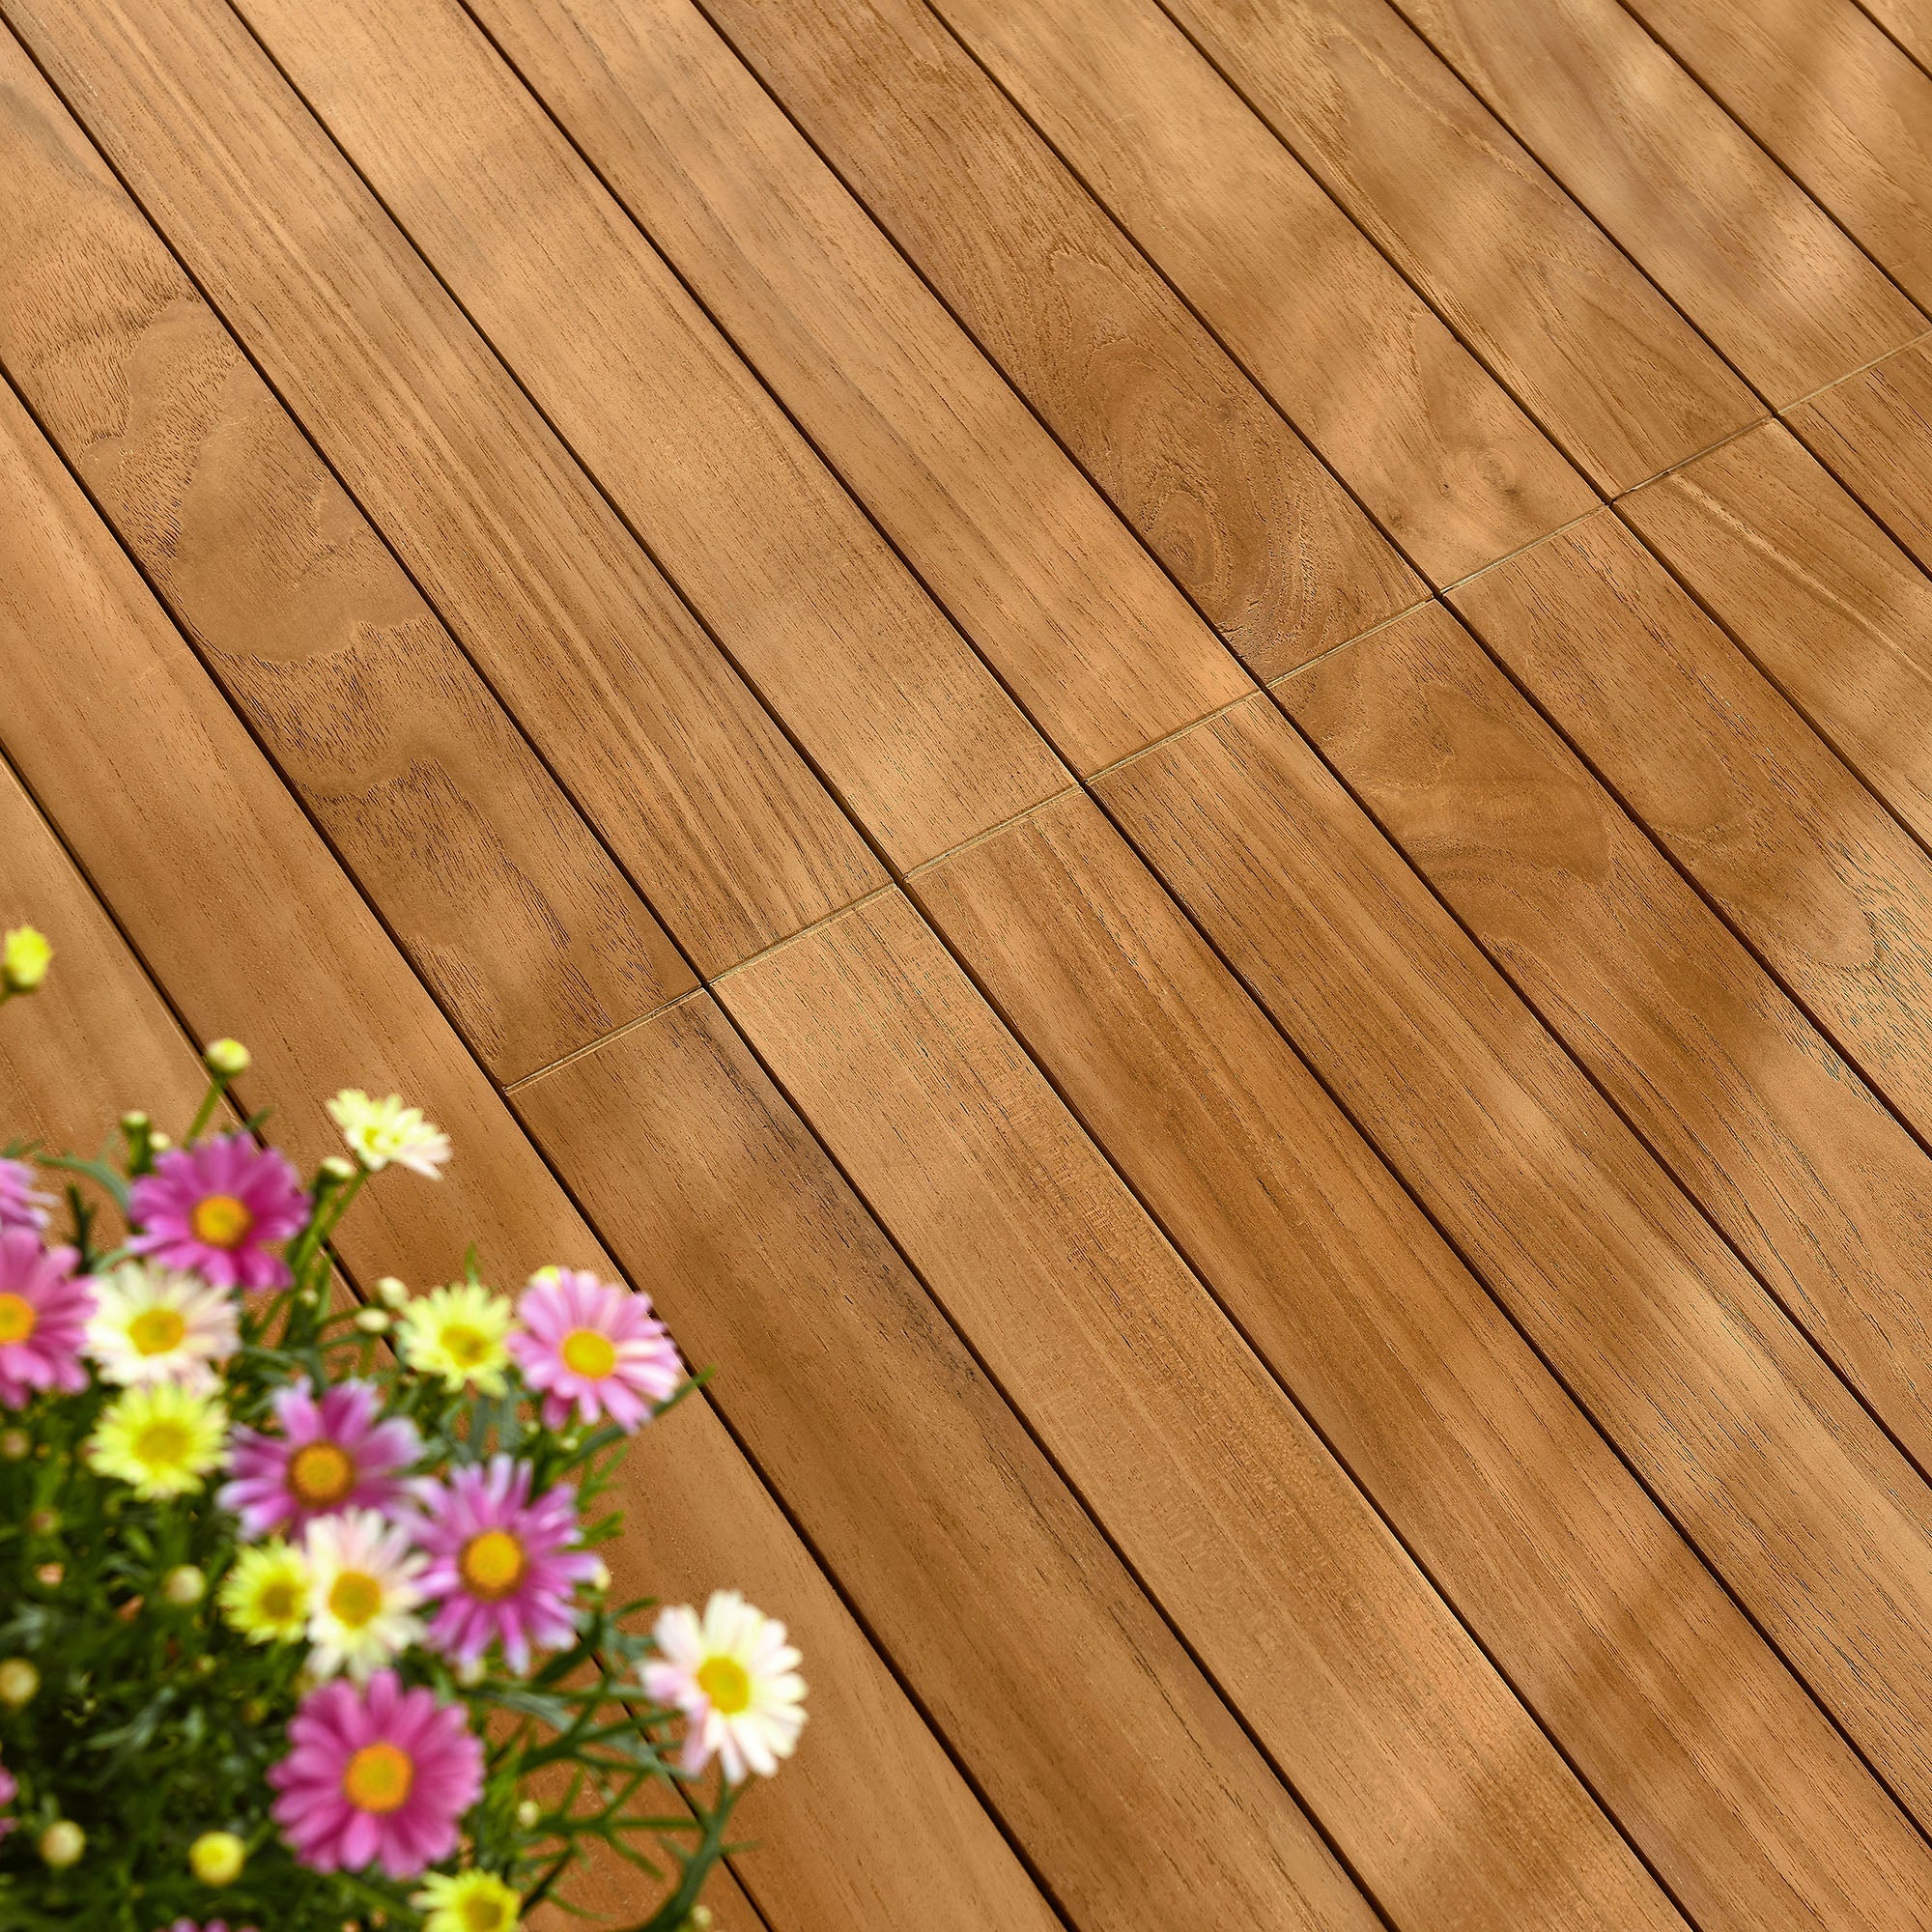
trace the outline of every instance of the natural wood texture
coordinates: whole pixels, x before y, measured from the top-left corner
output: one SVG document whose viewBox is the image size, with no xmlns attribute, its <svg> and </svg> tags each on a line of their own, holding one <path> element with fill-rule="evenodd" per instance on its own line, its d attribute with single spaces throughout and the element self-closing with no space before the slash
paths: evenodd
<svg viewBox="0 0 1932 1932">
<path fill-rule="evenodd" d="M 457 5 L 457 0 L 421 0 L 404 14 L 381 0 L 244 0 L 243 14 L 380 196 L 856 816 L 899 866 L 915 865 L 1064 787 L 1066 773 L 992 677 Z"/>
<path fill-rule="evenodd" d="M 1060 0 L 1017 9 L 1002 0 L 938 0 L 943 14 L 1409 556 L 1438 584 L 1462 577 L 1595 507 L 1595 493 L 1151 0 Z"/>
<path fill-rule="evenodd" d="M 24 0 L 5 11 L 117 168 L 628 870 L 704 968 L 724 966 L 881 883 L 870 853 L 522 394 L 226 8 L 191 0 L 130 9 L 90 0 Z"/>
<path fill-rule="evenodd" d="M 14 190 L 0 200 L 0 361 L 347 862 L 391 917 L 391 927 L 478 1055 L 501 1080 L 527 1074 L 691 988 L 694 976 L 437 619 L 119 187 L 11 36 L 0 36 L 0 165 Z"/>
<path fill-rule="evenodd" d="M 361 1280 L 391 1271 L 422 1285 L 449 1277 L 472 1242 L 487 1274 L 513 1283 L 545 1263 L 615 1269 L 56 459 L 10 395 L 0 394 L 0 742 L 189 1025 L 204 1038 L 230 1032 L 247 1042 L 256 1063 L 237 1091 L 249 1108 L 273 1103 L 278 1139 L 306 1162 L 338 1144 L 322 1099 L 346 1083 L 405 1094 L 449 1132 L 457 1153 L 440 1185 L 396 1173 L 370 1189 L 338 1235 L 338 1254 Z M 631 1531 L 659 1586 L 684 1597 L 731 1581 L 789 1622 L 815 1660 L 814 1734 L 839 1740 L 747 1801 L 740 1826 L 763 1841 L 753 1881 L 779 1927 L 861 1922 L 883 1912 L 966 1929 L 1039 1918 L 1016 1861 L 706 1405 L 692 1402 L 639 1445 L 624 1488 Z"/>
<path fill-rule="evenodd" d="M 914 885 L 943 932 L 1274 1370 L 1706 1932 L 1834 1923 L 1918 1925 L 1932 1909 L 1932 1862 L 1925 1846 L 1494 1306 L 1091 802 L 1069 798 L 922 872 Z M 1284 688 L 1390 654 L 1386 640 L 1428 631 L 1421 613 L 1326 660 Z"/>
<path fill-rule="evenodd" d="M 1932 747 L 1921 725 L 1932 704 L 1932 582 L 1781 426 L 1767 424 L 1623 500 L 1619 510 L 1842 757 L 1925 840 L 1932 840 Z"/>
<path fill-rule="evenodd" d="M 1727 916 L 1865 1075 L 1922 1135 L 1932 1131 L 1932 860 L 1608 511 L 1471 582 L 1454 601 L 1596 770 Z"/>
<path fill-rule="evenodd" d="M 1782 406 L 1901 345 L 1926 328 L 1926 319 L 1616 0 L 1409 0 L 1406 12 L 1430 42 L 1742 373 L 1776 406 Z"/>
<path fill-rule="evenodd" d="M 1100 1521 L 1393 1918 L 1410 1927 L 1676 1925 L 1680 1919 L 1494 1672 L 918 916 L 895 892 L 848 912 L 721 980 L 719 993 Z"/>
<path fill-rule="evenodd" d="M 830 161 L 1251 668 L 1262 676 L 1288 670 L 1415 602 L 1424 588 L 1278 415 L 920 0 L 699 0 Z"/>
<path fill-rule="evenodd" d="M 1932 1506 L 1922 1483 L 1764 1292 L 1266 700 L 1255 699 L 1105 776 L 1098 788 L 1133 838 L 1614 1443 L 1923 1822 L 1932 1810 Z"/>
<path fill-rule="evenodd" d="M 1763 411 L 1723 363 L 1509 133 L 1382 0 L 1299 0 L 1293 6 L 1255 0 L 1162 0 L 1165 6 L 1371 237 L 1596 483 L 1611 494 L 1631 487 L 1736 430 Z"/>
<path fill-rule="evenodd" d="M 1932 66 L 1932 12 L 1928 12 L 1922 0 L 1861 0 L 1864 11 L 1923 66 Z"/>
<path fill-rule="evenodd" d="M 553 109 L 616 192 L 1066 758 L 1083 772 L 1101 767 L 1242 695 L 1251 685 L 1220 642 L 688 0 L 478 0 L 470 9 Z"/>
<path fill-rule="evenodd" d="M 1821 393 L 1786 413 L 1786 423 L 1925 568 L 1932 568 L 1932 345 L 1915 345 Z"/>
<path fill-rule="evenodd" d="M 1932 1276 L 1932 1163 L 1449 614 L 1433 607 L 1283 684 L 1281 697 L 1322 753 L 1829 1356 L 1923 1466 L 1932 1464 L 1932 1341 L 1918 1285 Z"/>
<path fill-rule="evenodd" d="M 1629 0 L 1633 10 L 1827 210 L 1921 303 L 1932 297 L 1932 237 L 1925 214 L 1932 202 L 1932 82 L 1854 0 L 1755 0 L 1747 12 L 1728 0 Z"/>
<path fill-rule="evenodd" d="M 813 1539 L 1065 1909 L 1082 1927 L 1159 1928 L 1191 1920 L 1372 1932 L 1374 1918 L 1274 1776 L 900 1259 L 707 996 L 698 997 L 519 1091 L 516 1104 L 636 1277 L 646 1282 L 694 1358 L 720 1362 L 751 1455 L 786 1475 L 787 1493 Z"/>
</svg>

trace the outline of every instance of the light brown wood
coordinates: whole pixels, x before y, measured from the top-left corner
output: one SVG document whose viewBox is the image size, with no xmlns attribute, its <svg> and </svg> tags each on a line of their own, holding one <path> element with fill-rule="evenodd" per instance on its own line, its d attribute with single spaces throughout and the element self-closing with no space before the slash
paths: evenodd
<svg viewBox="0 0 1932 1932">
<path fill-rule="evenodd" d="M 1924 1485 L 1781 1312 L 1265 699 L 1255 699 L 1106 775 L 1098 789 L 1132 838 L 1596 1421 L 1922 1822 L 1932 1811 L 1932 1514 Z"/>
<path fill-rule="evenodd" d="M 1407 1927 L 1677 1925 L 1678 1917 L 1523 1710 L 930 932 L 896 892 L 872 899 L 720 980 L 718 993 L 926 1280 L 935 1295 L 1390 1916 Z"/>
<path fill-rule="evenodd" d="M 1596 507 L 1595 493 L 1151 0 L 1062 0 L 1017 9 L 999 0 L 938 0 L 943 15 L 1410 557 L 1437 584 L 1456 580 Z"/>
<path fill-rule="evenodd" d="M 1854 0 L 1756 0 L 1747 13 L 1725 0 L 1631 0 L 1632 9 L 1822 206 L 1919 302 L 1932 298 L 1932 239 L 1924 213 L 1932 203 L 1932 81 Z"/>
<path fill-rule="evenodd" d="M 699 0 L 873 214 L 1256 674 L 1278 674 L 1414 603 L 1425 588 L 921 0 Z"/>
<path fill-rule="evenodd" d="M 1179 728 L 1252 688 L 1235 660 L 688 0 L 482 0 L 472 11 L 777 394 L 1069 762 L 1090 772 Z"/>
<path fill-rule="evenodd" d="M 751 1456 L 786 1475 L 788 1492 L 830 1564 L 1065 1908 L 1080 1926 L 1159 1929 L 1190 1920 L 1371 1932 L 1376 1920 L 1300 1812 L 909 1270 L 708 997 L 701 995 L 518 1091 L 515 1103 L 637 1279 L 645 1280 L 694 1358 L 716 1362 Z"/>
<path fill-rule="evenodd" d="M 322 1102 L 344 1084 L 407 1094 L 450 1134 L 456 1154 L 439 1184 L 395 1172 L 367 1192 L 336 1238 L 343 1264 L 363 1282 L 389 1271 L 424 1287 L 456 1272 L 472 1243 L 488 1275 L 514 1284 L 547 1262 L 616 1270 L 70 478 L 12 398 L 0 393 L 0 744 L 196 1035 L 242 1037 L 255 1060 L 237 1093 L 250 1109 L 273 1104 L 276 1138 L 305 1163 L 339 1144 Z M 1040 1922 L 1023 1870 L 706 1404 L 696 1402 L 639 1442 L 624 1485 L 630 1530 L 656 1584 L 678 1599 L 733 1583 L 790 1623 L 812 1662 L 816 1733 L 840 1741 L 749 1798 L 739 1825 L 763 1842 L 753 1881 L 780 1926 L 859 1921 L 882 1909 L 966 1928 Z"/>
<path fill-rule="evenodd" d="M 87 0 L 30 0 L 6 14 L 214 303 L 668 924 L 708 970 L 734 961 L 881 883 L 871 854 L 456 308 L 226 8 L 182 0 L 131 11 Z"/>
<path fill-rule="evenodd" d="M 1601 489 L 1627 490 L 1764 412 L 1744 385 L 1533 158 L 1392 10 L 1374 0 L 1165 0 L 1165 6 L 1350 213 Z"/>
<path fill-rule="evenodd" d="M 402 14 L 382 0 L 248 0 L 242 12 L 360 171 L 827 779 L 832 788 L 898 866 L 917 864 L 1063 788 L 1067 774 L 985 668 L 482 37 L 454 0 L 424 0 Z"/>
<path fill-rule="evenodd" d="M 0 361 L 332 841 L 391 918 L 392 929 L 478 1055 L 500 1080 L 525 1076 L 690 989 L 695 976 L 411 583 L 208 309 L 10 35 L 0 37 L 0 165 L 15 191 L 0 199 Z"/>
<path fill-rule="evenodd" d="M 1927 13 L 1922 0 L 1862 0 L 1867 14 L 1923 66 L 1932 65 L 1932 13 Z"/>
<path fill-rule="evenodd" d="M 952 947 L 1265 1358 L 1705 1932 L 1833 1923 L 1917 1925 L 1932 1908 L 1932 1862 L 1920 1839 L 1268 1023 L 1089 801 L 1068 798 L 919 873 L 914 887 Z M 1287 691 L 1357 660 L 1381 662 L 1391 639 L 1427 631 L 1418 613 L 1289 681 Z"/>
<path fill-rule="evenodd" d="M 1922 1466 L 1932 1463 L 1932 1343 L 1918 1284 L 1932 1276 L 1932 1163 L 1453 618 L 1437 608 L 1406 619 L 1280 686 L 1282 700 L 1337 771 L 1781 1300 Z"/>
</svg>

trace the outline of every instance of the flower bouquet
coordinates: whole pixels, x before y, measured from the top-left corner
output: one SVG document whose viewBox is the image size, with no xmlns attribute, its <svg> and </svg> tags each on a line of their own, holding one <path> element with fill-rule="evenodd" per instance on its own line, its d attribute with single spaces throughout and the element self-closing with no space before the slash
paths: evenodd
<svg viewBox="0 0 1932 1932">
<path fill-rule="evenodd" d="M 246 1052 L 224 1040 L 208 1048 L 209 1092 L 178 1146 L 140 1113 L 126 1115 L 107 1155 L 0 1156 L 0 1926 L 11 1932 L 344 1932 L 345 1926 L 513 1932 L 596 1845 L 639 1867 L 655 1909 L 633 1932 L 706 1924 L 700 1894 L 746 1776 L 772 1773 L 800 1734 L 803 1687 L 782 1627 L 724 1591 L 694 1609 L 613 1603 L 597 1545 L 619 1533 L 618 1515 L 594 1511 L 632 1435 L 694 1387 L 647 1298 L 582 1272 L 545 1269 L 513 1301 L 469 1277 L 419 1295 L 385 1278 L 366 1307 L 337 1290 L 328 1236 L 367 1181 L 388 1169 L 435 1179 L 450 1148 L 417 1111 L 350 1091 L 329 1104 L 348 1146 L 307 1179 L 249 1123 L 215 1132 Z M 39 935 L 16 930 L 0 949 L 0 1002 L 38 985 L 49 956 Z"/>
</svg>

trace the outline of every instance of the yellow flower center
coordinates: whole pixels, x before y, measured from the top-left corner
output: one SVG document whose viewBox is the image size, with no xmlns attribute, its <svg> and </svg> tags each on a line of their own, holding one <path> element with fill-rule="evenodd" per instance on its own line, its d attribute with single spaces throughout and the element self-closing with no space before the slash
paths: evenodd
<svg viewBox="0 0 1932 1932">
<path fill-rule="evenodd" d="M 334 1579 L 327 1597 L 327 1607 L 340 1623 L 353 1630 L 359 1630 L 371 1622 L 383 1608 L 384 1593 L 380 1581 L 366 1573 L 344 1571 Z"/>
<path fill-rule="evenodd" d="M 302 1607 L 302 1590 L 291 1577 L 276 1577 L 263 1584 L 257 1599 L 257 1613 L 266 1620 L 279 1624 L 289 1624 L 297 1619 Z"/>
<path fill-rule="evenodd" d="M 178 1347 L 186 1332 L 186 1322 L 180 1313 L 170 1308 L 156 1307 L 142 1311 L 129 1321 L 127 1331 L 128 1341 L 136 1352 L 143 1356 L 163 1354 Z"/>
<path fill-rule="evenodd" d="M 561 1347 L 560 1354 L 565 1366 L 575 1374 L 593 1380 L 599 1380 L 610 1377 L 617 1361 L 616 1349 L 608 1336 L 596 1330 L 580 1328 L 569 1332 Z"/>
<path fill-rule="evenodd" d="M 501 1899 L 473 1893 L 460 1906 L 466 1932 L 502 1932 L 510 1923 L 510 1904 Z"/>
<path fill-rule="evenodd" d="M 752 1700 L 752 1688 L 749 1674 L 735 1659 L 724 1656 L 714 1656 L 706 1660 L 696 1672 L 697 1685 L 704 1692 L 714 1710 L 725 1717 L 739 1715 L 748 1709 Z"/>
<path fill-rule="evenodd" d="M 191 1431 L 183 1422 L 168 1418 L 156 1418 L 141 1426 L 132 1437 L 130 1451 L 134 1460 L 152 1470 L 162 1471 L 181 1467 L 187 1462 L 192 1446 Z"/>
<path fill-rule="evenodd" d="M 288 1486 L 305 1506 L 326 1507 L 346 1498 L 355 1484 L 355 1464 L 347 1452 L 334 1442 L 319 1441 L 302 1446 L 292 1458 L 288 1466 Z"/>
<path fill-rule="evenodd" d="M 458 1367 L 470 1368 L 485 1360 L 491 1350 L 488 1339 L 480 1330 L 462 1323 L 449 1323 L 440 1331 L 443 1350 Z"/>
<path fill-rule="evenodd" d="M 0 1293 L 0 1346 L 24 1343 L 32 1337 L 38 1324 L 38 1314 L 33 1304 L 17 1293 Z"/>
<path fill-rule="evenodd" d="M 204 1198 L 195 1205 L 190 1216 L 190 1228 L 197 1239 L 211 1246 L 226 1250 L 234 1249 L 241 1244 L 253 1225 L 255 1217 L 241 1200 L 231 1195 L 215 1194 Z"/>
<path fill-rule="evenodd" d="M 408 1801 L 413 1782 L 415 1768 L 408 1753 L 388 1742 L 379 1742 L 357 1749 L 349 1760 L 342 1778 L 342 1792 L 351 1804 L 362 1811 L 384 1814 L 396 1811 Z"/>
<path fill-rule="evenodd" d="M 511 1595 L 523 1577 L 526 1565 L 526 1552 L 516 1537 L 501 1529 L 490 1529 L 475 1536 L 465 1547 L 459 1560 L 459 1572 L 472 1593 L 491 1601 Z"/>
</svg>

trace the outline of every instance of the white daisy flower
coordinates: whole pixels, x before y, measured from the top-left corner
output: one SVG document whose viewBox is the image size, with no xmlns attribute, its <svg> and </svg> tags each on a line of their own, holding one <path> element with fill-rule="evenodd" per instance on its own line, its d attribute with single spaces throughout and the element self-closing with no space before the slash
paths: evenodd
<svg viewBox="0 0 1932 1932">
<path fill-rule="evenodd" d="M 187 1275 L 130 1259 L 94 1282 L 96 1309 L 87 1324 L 84 1348 L 108 1381 L 126 1386 L 171 1382 L 204 1395 L 217 1385 L 216 1369 L 239 1349 L 238 1305 L 233 1293 Z"/>
<path fill-rule="evenodd" d="M 422 1638 L 423 1625 L 414 1612 L 424 1600 L 416 1580 L 428 1559 L 412 1548 L 407 1531 L 372 1510 L 351 1510 L 311 1520 L 303 1542 L 310 1577 L 309 1617 L 310 1667 L 321 1678 L 346 1673 L 359 1683 Z"/>
<path fill-rule="evenodd" d="M 717 1754 L 728 1782 L 739 1783 L 752 1772 L 770 1777 L 780 1759 L 790 1755 L 805 1721 L 806 1686 L 796 1671 L 802 1655 L 787 1644 L 785 1627 L 752 1606 L 736 1591 L 719 1591 L 710 1597 L 701 1619 L 689 1605 L 663 1609 L 652 1633 L 661 1657 L 643 1667 L 646 1692 L 660 1705 L 681 1709 L 688 1722 L 682 1768 L 696 1775 Z"/>
<path fill-rule="evenodd" d="M 393 1162 L 434 1180 L 450 1155 L 450 1141 L 415 1108 L 406 1106 L 398 1095 L 377 1100 L 361 1090 L 344 1090 L 327 1104 L 348 1146 L 367 1171 L 377 1172 Z"/>
</svg>

